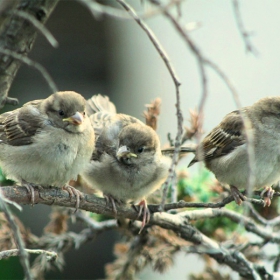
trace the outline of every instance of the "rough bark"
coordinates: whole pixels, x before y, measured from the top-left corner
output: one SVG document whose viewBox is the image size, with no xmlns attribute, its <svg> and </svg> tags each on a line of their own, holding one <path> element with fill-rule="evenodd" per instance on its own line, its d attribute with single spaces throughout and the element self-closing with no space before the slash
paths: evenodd
<svg viewBox="0 0 280 280">
<path fill-rule="evenodd" d="M 229 266 L 241 276 L 247 279 L 272 279 L 271 276 L 263 266 L 252 263 L 246 259 L 242 253 L 237 251 L 236 248 L 230 249 L 225 247 L 213 240 L 209 238 L 194 227 L 189 221 L 193 219 L 201 212 L 195 211 L 186 211 L 174 215 L 164 212 L 151 214 L 150 225 L 156 225 L 166 229 L 170 229 L 183 239 L 193 243 L 192 252 L 200 254 L 204 253 L 208 255 L 219 263 Z M 81 200 L 79 209 L 84 210 L 117 218 L 128 218 L 134 220 L 142 220 L 142 217 L 139 217 L 137 211 L 128 205 L 117 205 L 117 214 L 114 213 L 112 207 L 106 203 L 105 199 L 94 196 L 96 195 L 83 194 L 84 198 Z M 236 222 L 244 225 L 246 229 L 264 238 L 268 241 L 278 244 L 280 241 L 280 235 L 277 233 L 272 233 L 263 228 L 254 224 L 252 219 L 244 217 L 239 214 L 237 215 L 232 211 L 221 209 L 206 209 L 202 212 L 208 217 L 215 217 L 223 215 L 230 211 L 226 216 Z M 35 187 L 35 204 L 55 205 L 74 208 L 76 204 L 76 199 L 69 199 L 69 194 L 64 190 L 56 188 L 48 188 Z M 0 188 L 5 197 L 20 204 L 31 204 L 30 196 L 25 187 L 8 186 Z"/>
<path fill-rule="evenodd" d="M 3 6 L 2 15 L 2 20 L 0 28 L 0 109 L 7 103 L 16 105 L 18 103 L 17 99 L 8 97 L 8 93 L 14 78 L 22 62 L 14 57 L 5 54 L 1 54 L 1 49 L 12 51 L 24 57 L 28 55 L 32 48 L 36 37 L 37 31 L 31 22 L 19 16 L 15 11 L 23 11 L 29 14 L 31 17 L 36 19 L 43 24 L 46 22 L 57 3 L 59 0 L 26 0 L 10 1 L 9 4 Z"/>
</svg>

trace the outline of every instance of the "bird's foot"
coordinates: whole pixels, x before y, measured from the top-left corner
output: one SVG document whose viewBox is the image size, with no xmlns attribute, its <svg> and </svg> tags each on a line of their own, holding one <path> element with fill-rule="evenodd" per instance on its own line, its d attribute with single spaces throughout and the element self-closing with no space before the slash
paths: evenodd
<svg viewBox="0 0 280 280">
<path fill-rule="evenodd" d="M 266 186 L 263 191 L 262 191 L 260 195 L 264 200 L 264 207 L 267 206 L 269 207 L 271 205 L 271 201 L 275 192 L 271 187 Z"/>
<path fill-rule="evenodd" d="M 34 187 L 37 185 L 30 183 L 27 182 L 23 180 L 21 181 L 21 185 L 27 189 L 27 191 L 30 195 L 31 206 L 33 207 L 35 203 L 35 192 Z"/>
<path fill-rule="evenodd" d="M 233 186 L 230 186 L 230 190 L 233 197 L 236 203 L 236 204 L 241 205 L 243 200 L 244 202 L 247 199 L 246 196 L 245 196 L 239 191 L 237 187 Z"/>
<path fill-rule="evenodd" d="M 142 200 L 138 203 L 139 209 L 134 206 L 136 210 L 137 212 L 138 210 L 138 218 L 143 214 L 142 224 L 140 229 L 139 234 L 141 233 L 145 226 L 145 225 L 149 223 L 150 219 L 150 211 L 148 207 L 147 202 L 144 198 L 143 200 Z"/>
<path fill-rule="evenodd" d="M 106 205 L 111 205 L 114 213 L 116 217 L 117 214 L 117 211 L 116 204 L 121 204 L 124 202 L 120 199 L 116 198 L 109 194 L 104 194 L 103 192 L 103 195 L 106 201 Z"/>
<path fill-rule="evenodd" d="M 83 193 L 78 190 L 75 188 L 67 184 L 65 185 L 64 185 L 62 189 L 67 191 L 69 193 L 70 199 L 71 200 L 74 195 L 76 198 L 75 212 L 77 211 L 80 205 L 81 198 L 82 200 L 84 197 Z"/>
</svg>

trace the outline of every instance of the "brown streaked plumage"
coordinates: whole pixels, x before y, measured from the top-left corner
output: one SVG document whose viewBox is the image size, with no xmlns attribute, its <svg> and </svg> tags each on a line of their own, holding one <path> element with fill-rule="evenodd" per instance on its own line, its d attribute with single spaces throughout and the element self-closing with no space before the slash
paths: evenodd
<svg viewBox="0 0 280 280">
<path fill-rule="evenodd" d="M 202 153 L 197 152 L 194 158 L 189 165 L 190 166 L 197 162 L 197 161 L 204 160 L 207 166 L 208 162 L 214 159 L 228 154 L 232 151 L 237 147 L 245 143 L 245 136 L 243 132 L 244 125 L 239 111 L 234 111 L 229 114 L 225 116 L 221 123 L 212 130 L 203 140 L 201 144 L 198 149 L 202 149 Z"/>
<path fill-rule="evenodd" d="M 86 182 L 94 188 L 101 190 L 105 196 L 111 200 L 114 211 L 116 211 L 115 202 L 133 202 L 141 200 L 139 204 L 141 208 L 144 212 L 144 216 L 141 231 L 149 219 L 149 214 L 146 202 L 144 198 L 155 190 L 160 187 L 167 177 L 169 168 L 171 163 L 171 159 L 162 155 L 161 151 L 159 138 L 154 130 L 136 118 L 123 114 L 116 114 L 115 107 L 112 105 L 99 106 L 102 104 L 110 102 L 108 98 L 97 94 L 87 101 L 91 108 L 89 112 L 94 112 L 97 107 L 99 111 L 90 116 L 91 121 L 95 131 L 96 137 L 95 151 L 93 152 L 92 159 L 86 170 L 81 174 Z M 111 112 L 106 109 L 111 108 Z"/>
<path fill-rule="evenodd" d="M 45 99 L 32 101 L 25 104 L 20 108 L 0 115 L 0 165 L 4 173 L 8 178 L 20 183 L 31 184 L 45 186 L 53 186 L 62 187 L 66 185 L 70 179 L 75 179 L 85 166 L 90 159 L 90 155 L 94 149 L 94 143 L 95 139 L 93 130 L 89 119 L 85 113 L 85 108 L 86 100 L 79 94 L 72 91 L 58 92 Z M 76 194 L 76 191 L 68 188 L 68 192 Z"/>
<path fill-rule="evenodd" d="M 221 123 L 212 130 L 204 139 L 197 149 L 196 155 L 189 165 L 190 166 L 198 161 L 204 161 L 207 168 L 215 174 L 217 179 L 222 183 L 230 185 L 232 193 L 234 196 L 236 203 L 240 204 L 245 198 L 237 189 L 246 189 L 248 186 L 249 168 L 246 136 L 244 132 L 244 125 L 239 111 L 234 111 L 225 116 Z M 250 125 L 249 131 L 253 138 L 255 165 L 254 175 L 255 179 L 255 189 L 264 187 L 263 196 L 266 192 L 265 204 L 269 206 L 274 192 L 270 186 L 280 180 L 280 147 L 279 143 L 280 135 L 280 97 L 276 97 L 269 97 L 261 99 L 252 105 L 241 109 L 244 118 L 249 121 Z"/>
</svg>

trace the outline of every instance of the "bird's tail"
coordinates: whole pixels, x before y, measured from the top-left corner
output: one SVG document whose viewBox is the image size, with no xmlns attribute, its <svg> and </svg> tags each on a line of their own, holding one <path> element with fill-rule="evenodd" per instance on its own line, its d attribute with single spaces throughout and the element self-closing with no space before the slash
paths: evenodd
<svg viewBox="0 0 280 280">
<path fill-rule="evenodd" d="M 114 114 L 118 113 L 117 112 L 115 105 L 111 102 L 108 96 L 104 96 L 100 94 L 96 94 L 98 95 L 94 95 L 89 99 L 87 100 L 86 107 L 87 114 L 90 116 L 98 112 L 106 112 Z"/>
</svg>

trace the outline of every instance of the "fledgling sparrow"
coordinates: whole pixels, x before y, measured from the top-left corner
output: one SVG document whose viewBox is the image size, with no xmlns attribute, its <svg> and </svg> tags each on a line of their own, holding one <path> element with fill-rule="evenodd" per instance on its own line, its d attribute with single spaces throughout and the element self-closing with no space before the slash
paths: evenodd
<svg viewBox="0 0 280 280">
<path fill-rule="evenodd" d="M 122 203 L 139 201 L 140 210 L 139 215 L 143 214 L 143 218 L 141 230 L 149 220 L 150 215 L 145 197 L 161 186 L 168 176 L 168 170 L 171 164 L 171 158 L 162 155 L 158 136 L 154 130 L 136 118 L 123 114 L 117 114 L 115 107 L 108 98 L 97 94 L 87 101 L 88 110 L 92 124 L 94 128 L 96 137 L 95 150 L 92 155 L 92 158 L 86 169 L 81 174 L 87 184 L 102 191 L 104 196 L 112 203 L 113 210 L 116 214 L 116 207 L 115 203 Z"/>
<path fill-rule="evenodd" d="M 67 184 L 72 179 L 76 179 L 77 175 L 82 172 L 86 165 L 90 160 L 94 147 L 95 138 L 94 131 L 88 117 L 85 112 L 86 100 L 78 93 L 72 91 L 56 92 L 45 99 L 28 102 L 18 109 L 4 113 L 0 117 L 0 165 L 7 178 L 13 180 L 26 186 L 31 193 L 31 199 L 34 204 L 34 192 L 32 185 L 63 187 L 68 191 L 70 195 L 75 195 L 77 199 L 77 208 L 79 205 L 79 192 Z"/>
<path fill-rule="evenodd" d="M 237 204 L 240 204 L 245 198 L 239 191 L 239 189 L 246 189 L 248 186 L 249 169 L 247 140 L 244 131 L 244 124 L 239 109 L 225 116 L 221 123 L 212 130 L 204 139 L 198 147 L 194 158 L 189 165 L 190 166 L 199 161 L 204 161 L 207 168 L 214 173 L 219 182 L 230 185 L 231 191 Z M 270 206 L 274 191 L 270 186 L 280 180 L 280 97 L 266 97 L 258 101 L 251 106 L 245 107 L 241 109 L 242 114 L 250 123 L 250 132 L 253 137 L 254 161 L 255 159 L 253 174 L 255 181 L 254 189 L 263 188 L 262 197 L 266 192 L 265 205 Z"/>
</svg>

